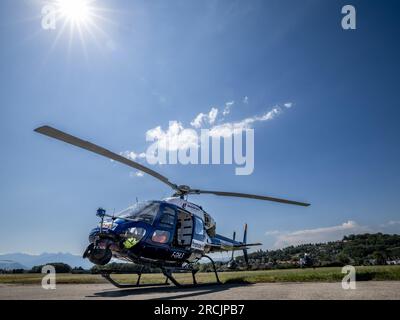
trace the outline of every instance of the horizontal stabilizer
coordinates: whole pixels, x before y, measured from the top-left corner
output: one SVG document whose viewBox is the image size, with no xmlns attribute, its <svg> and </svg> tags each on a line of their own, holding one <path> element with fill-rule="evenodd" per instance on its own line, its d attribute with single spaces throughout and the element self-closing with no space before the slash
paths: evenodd
<svg viewBox="0 0 400 320">
<path fill-rule="evenodd" d="M 253 243 L 249 244 L 245 244 L 231 245 L 221 244 L 223 245 L 213 244 L 208 244 L 208 245 L 217 249 L 219 249 L 222 251 L 237 251 L 245 249 L 249 249 L 249 247 L 258 246 L 263 245 L 260 243 Z"/>
</svg>

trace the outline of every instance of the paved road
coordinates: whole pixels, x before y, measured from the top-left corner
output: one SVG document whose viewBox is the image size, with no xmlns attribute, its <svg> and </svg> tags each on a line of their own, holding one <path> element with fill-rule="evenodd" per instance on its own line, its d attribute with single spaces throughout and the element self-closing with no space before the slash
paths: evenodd
<svg viewBox="0 0 400 320">
<path fill-rule="evenodd" d="M 0 285 L 0 299 L 94 299 L 202 299 L 206 300 L 231 299 L 345 299 L 393 299 L 400 300 L 400 282 L 390 281 L 380 282 L 370 281 L 368 282 L 358 282 L 356 290 L 343 290 L 340 283 L 276 283 L 245 285 L 224 285 L 202 286 L 195 288 L 186 288 L 180 289 L 173 286 L 167 287 L 140 288 L 126 289 L 117 289 L 108 284 L 100 284 L 58 285 L 56 290 L 45 290 L 37 285 Z"/>
</svg>

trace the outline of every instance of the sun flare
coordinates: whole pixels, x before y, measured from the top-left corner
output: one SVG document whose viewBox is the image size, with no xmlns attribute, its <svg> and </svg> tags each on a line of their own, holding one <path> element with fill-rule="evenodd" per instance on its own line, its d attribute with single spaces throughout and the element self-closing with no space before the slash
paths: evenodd
<svg viewBox="0 0 400 320">
<path fill-rule="evenodd" d="M 87 0 L 58 0 L 58 6 L 61 17 L 73 23 L 78 24 L 87 23 L 91 18 L 93 14 L 93 9 L 90 5 L 91 1 Z"/>
<path fill-rule="evenodd" d="M 112 11 L 108 8 L 98 6 L 96 0 L 52 0 L 51 5 L 54 11 L 54 15 L 55 19 L 54 28 L 57 32 L 52 46 L 50 50 L 52 51 L 56 46 L 58 42 L 66 36 L 69 37 L 68 46 L 68 54 L 76 43 L 75 38 L 80 43 L 86 57 L 88 46 L 91 40 L 100 50 L 106 47 L 106 45 L 110 40 L 110 36 L 103 28 L 111 25 L 112 21 L 107 16 Z"/>
</svg>

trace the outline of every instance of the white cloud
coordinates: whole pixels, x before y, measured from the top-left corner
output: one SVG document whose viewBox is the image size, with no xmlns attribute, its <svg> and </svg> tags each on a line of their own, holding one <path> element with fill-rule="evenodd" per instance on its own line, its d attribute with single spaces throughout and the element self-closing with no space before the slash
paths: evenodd
<svg viewBox="0 0 400 320">
<path fill-rule="evenodd" d="M 250 103 L 249 102 L 249 100 L 248 96 L 245 96 L 243 99 L 243 103 L 246 104 Z"/>
<path fill-rule="evenodd" d="M 146 141 L 152 142 L 153 149 L 171 151 L 183 150 L 199 148 L 199 132 L 193 129 L 184 127 L 182 123 L 178 121 L 170 121 L 168 128 L 164 129 L 160 126 L 154 127 L 146 132 Z M 283 107 L 278 105 L 262 115 L 250 117 L 234 122 L 228 122 L 215 125 L 219 112 L 218 108 L 212 108 L 207 114 L 203 113 L 198 114 L 190 124 L 196 129 L 201 129 L 206 124 L 210 125 L 210 136 L 215 137 L 228 137 L 234 135 L 236 130 L 241 131 L 252 128 L 255 123 L 268 121 L 273 119 L 283 112 Z M 145 159 L 149 162 L 155 158 L 149 159 L 148 153 L 137 153 L 133 151 L 126 151 L 119 154 L 131 160 L 136 161 L 140 159 Z M 234 101 L 225 102 L 225 108 L 229 108 L 223 111 L 224 116 L 230 112 L 230 107 L 234 105 Z"/>
<path fill-rule="evenodd" d="M 392 221 L 394 220 L 390 221 L 386 224 L 389 226 L 391 226 L 400 225 L 400 221 Z"/>
<path fill-rule="evenodd" d="M 144 173 L 140 171 L 136 171 L 138 172 L 130 172 L 129 176 L 132 178 L 136 177 L 140 177 L 139 178 L 144 176 Z"/>
<path fill-rule="evenodd" d="M 391 234 L 395 234 L 400 233 L 400 221 L 398 220 L 392 220 L 388 222 L 380 225 L 379 232 Z"/>
<path fill-rule="evenodd" d="M 229 114 L 231 110 L 231 107 L 234 105 L 234 101 L 229 101 L 231 102 L 226 102 L 225 105 L 224 109 L 222 114 L 224 115 L 222 116 L 225 116 Z"/>
<path fill-rule="evenodd" d="M 332 241 L 340 240 L 345 236 L 350 234 L 373 233 L 397 234 L 400 233 L 400 220 L 394 220 L 375 226 L 363 226 L 358 224 L 354 221 L 350 220 L 340 225 L 335 226 L 293 231 L 280 231 L 274 230 L 265 232 L 265 235 L 275 238 L 274 248 L 281 248 L 294 245 L 313 243 L 322 243 Z"/>
<path fill-rule="evenodd" d="M 210 128 L 212 136 L 228 136 L 233 135 L 235 130 L 244 130 L 252 127 L 255 122 L 261 122 L 271 120 L 277 116 L 282 113 L 284 108 L 288 109 L 293 106 L 293 102 L 287 102 L 282 106 L 278 105 L 274 106 L 271 110 L 260 116 L 255 116 L 244 119 L 240 121 L 234 122 L 228 122 L 217 125 Z M 203 113 L 199 113 L 190 124 L 195 128 L 198 129 L 202 128 L 206 124 L 212 125 L 216 122 L 219 112 L 218 108 L 212 107 L 208 114 Z M 230 114 L 231 108 L 235 102 L 233 101 L 225 102 L 225 106 L 222 112 L 223 117 Z M 245 100 L 248 101 L 248 97 L 246 95 Z"/>
<path fill-rule="evenodd" d="M 202 125 L 205 118 L 207 118 L 207 115 L 203 113 L 199 113 L 201 114 L 198 114 L 194 120 L 190 123 L 193 127 L 197 128 L 201 128 Z"/>
<path fill-rule="evenodd" d="M 255 116 L 247 118 L 237 122 L 229 122 L 214 126 L 210 130 L 210 135 L 215 137 L 218 136 L 222 137 L 226 137 L 230 136 L 234 134 L 236 130 L 240 131 L 251 128 L 254 123 L 268 121 L 273 119 L 277 116 L 282 112 L 282 108 L 279 106 L 274 106 L 271 110 L 260 116 Z"/>
<path fill-rule="evenodd" d="M 138 154 L 133 151 L 124 151 L 126 152 L 121 152 L 120 155 L 130 160 L 131 160 L 135 161 L 138 157 Z"/>
<path fill-rule="evenodd" d="M 279 115 L 282 111 L 281 107 L 277 106 L 275 106 L 272 110 L 266 113 L 260 117 L 256 117 L 255 116 L 254 121 L 265 121 L 274 119 L 275 117 Z"/>
<path fill-rule="evenodd" d="M 340 225 L 328 227 L 324 227 L 312 229 L 300 230 L 292 232 L 272 232 L 270 231 L 265 235 L 274 236 L 276 239 L 274 246 L 276 248 L 281 248 L 293 245 L 296 245 L 312 243 L 320 243 L 339 240 L 343 238 L 346 235 L 353 234 L 362 233 L 370 231 L 370 228 L 363 226 L 361 226 L 354 221 L 347 221 Z"/>
<path fill-rule="evenodd" d="M 217 118 L 219 112 L 218 108 L 216 108 L 212 107 L 208 114 L 200 113 L 196 116 L 194 120 L 190 123 L 193 127 L 198 129 L 202 127 L 204 124 L 208 124 L 210 125 L 214 124 Z"/>
<path fill-rule="evenodd" d="M 210 125 L 214 124 L 218 115 L 218 109 L 216 108 L 212 108 L 209 113 L 208 116 L 208 121 Z"/>
<path fill-rule="evenodd" d="M 198 148 L 198 136 L 196 132 L 192 129 L 185 129 L 181 123 L 177 121 L 170 121 L 168 129 L 164 130 L 159 126 L 155 128 L 148 130 L 146 134 L 146 141 L 156 141 L 159 149 L 174 151 L 181 149 L 187 149 L 193 147 Z"/>
<path fill-rule="evenodd" d="M 146 158 L 146 154 L 144 152 L 140 153 L 136 153 L 133 151 L 127 151 L 123 152 L 120 152 L 120 155 L 130 160 L 131 160 L 135 161 L 139 159 L 143 159 Z"/>
</svg>

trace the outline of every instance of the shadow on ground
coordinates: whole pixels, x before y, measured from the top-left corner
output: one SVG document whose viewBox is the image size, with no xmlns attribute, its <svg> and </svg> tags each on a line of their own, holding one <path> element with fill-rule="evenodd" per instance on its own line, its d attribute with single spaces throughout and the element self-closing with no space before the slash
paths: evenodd
<svg viewBox="0 0 400 320">
<path fill-rule="evenodd" d="M 243 282 L 238 283 L 220 284 L 200 284 L 195 286 L 191 285 L 185 285 L 178 287 L 172 285 L 168 286 L 156 287 L 148 287 L 124 289 L 118 289 L 106 291 L 98 292 L 89 297 L 115 298 L 119 298 L 133 295 L 140 296 L 138 295 L 156 294 L 160 296 L 152 299 L 151 298 L 148 300 L 159 300 L 182 299 L 194 297 L 228 290 L 232 288 L 250 286 L 251 284 Z"/>
</svg>

